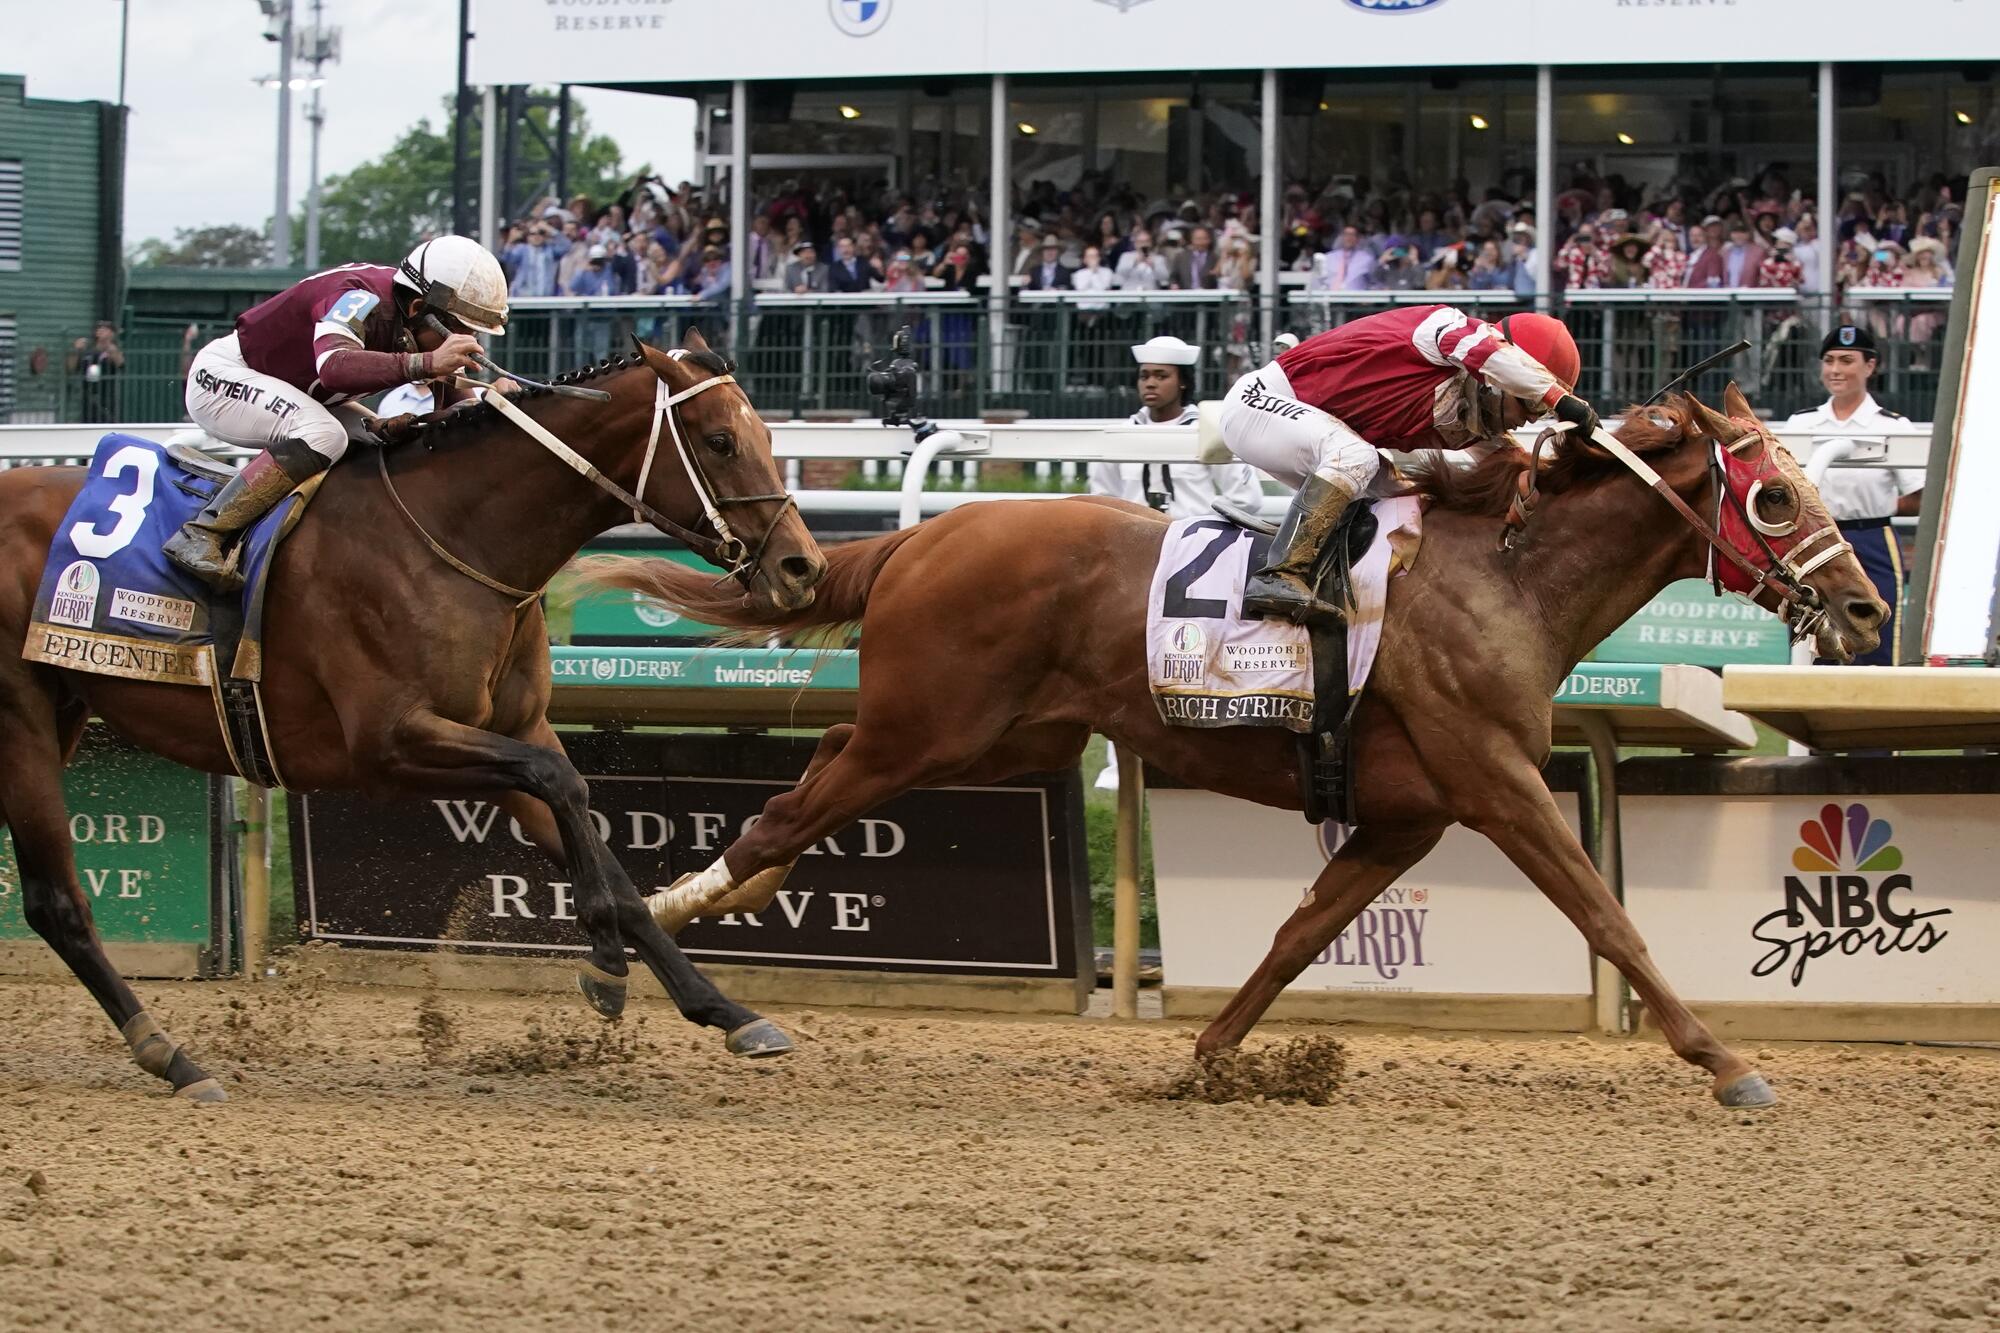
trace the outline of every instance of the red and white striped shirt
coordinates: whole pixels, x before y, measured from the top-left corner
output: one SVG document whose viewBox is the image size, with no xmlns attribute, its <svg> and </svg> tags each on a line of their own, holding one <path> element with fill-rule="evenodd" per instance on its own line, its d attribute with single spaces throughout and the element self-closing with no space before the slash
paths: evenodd
<svg viewBox="0 0 2000 1333">
<path fill-rule="evenodd" d="M 1378 448 L 1403 450 L 1441 446 L 1435 435 L 1434 400 L 1438 387 L 1462 370 L 1487 385 L 1529 403 L 1551 406 L 1568 391 L 1541 363 L 1502 338 L 1495 326 L 1443 304 L 1396 308 L 1350 322 L 1310 338 L 1276 358 L 1297 398 L 1338 418 Z"/>
</svg>

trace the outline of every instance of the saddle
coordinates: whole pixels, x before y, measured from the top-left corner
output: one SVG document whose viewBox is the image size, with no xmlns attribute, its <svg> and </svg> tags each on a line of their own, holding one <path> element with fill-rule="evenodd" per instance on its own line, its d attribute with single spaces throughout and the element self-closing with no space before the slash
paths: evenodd
<svg viewBox="0 0 2000 1333">
<path fill-rule="evenodd" d="M 1351 774 L 1352 719 L 1361 694 L 1350 691 L 1347 623 L 1309 626 L 1314 670 L 1314 706 L 1311 730 L 1293 735 L 1298 748 L 1300 792 L 1304 816 L 1314 825 L 1331 818 L 1348 825 L 1355 823 Z M 1370 548 L 1380 524 L 1371 504 L 1357 502 L 1346 509 L 1313 568 L 1313 585 L 1321 600 L 1343 607 L 1354 605 L 1353 566 Z M 1260 536 L 1251 558 L 1261 563 L 1277 526 L 1222 499 L 1211 505 L 1218 517 Z"/>
<path fill-rule="evenodd" d="M 160 547 L 180 525 L 201 510 L 234 474 L 181 437 L 167 444 L 112 432 L 100 440 L 87 477 L 52 541 L 22 655 L 29 660 L 78 671 L 208 689 L 214 699 L 219 724 L 238 774 L 267 788 L 284 785 L 267 734 L 261 699 L 265 600 L 274 556 L 326 474 L 295 490 L 242 537 L 246 586 L 240 595 L 218 594 L 163 558 Z"/>
</svg>

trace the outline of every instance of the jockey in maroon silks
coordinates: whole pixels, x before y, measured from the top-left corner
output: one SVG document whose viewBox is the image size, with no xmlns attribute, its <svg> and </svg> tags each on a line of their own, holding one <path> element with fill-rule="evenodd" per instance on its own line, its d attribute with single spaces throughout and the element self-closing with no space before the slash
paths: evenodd
<svg viewBox="0 0 2000 1333">
<path fill-rule="evenodd" d="M 1507 432 L 1548 411 L 1588 432 L 1599 425 L 1595 410 L 1573 393 L 1581 363 L 1576 344 L 1559 320 L 1540 314 L 1514 314 L 1490 324 L 1444 304 L 1396 308 L 1346 323 L 1281 352 L 1274 362 L 1241 376 L 1225 398 L 1219 425 L 1231 451 L 1299 491 L 1270 548 L 1267 564 L 1245 584 L 1244 615 L 1300 621 L 1340 618 L 1340 610 L 1318 599 L 1311 585 L 1312 567 L 1344 509 L 1374 484 L 1381 467 L 1381 450 L 1474 449 L 1504 446 Z"/>
<path fill-rule="evenodd" d="M 233 332 L 204 346 L 190 365 L 185 397 L 188 413 L 208 434 L 227 443 L 262 449 L 163 549 L 173 563 L 227 592 L 243 582 L 230 541 L 301 483 L 334 465 L 371 416 L 354 399 L 406 383 L 436 381 L 440 407 L 469 392 L 451 388 L 452 376 L 473 366 L 479 343 L 472 331 L 503 334 L 508 304 L 505 276 L 494 257 L 470 237 L 445 236 L 420 244 L 399 267 L 353 263 L 313 275 L 239 315 Z"/>
</svg>

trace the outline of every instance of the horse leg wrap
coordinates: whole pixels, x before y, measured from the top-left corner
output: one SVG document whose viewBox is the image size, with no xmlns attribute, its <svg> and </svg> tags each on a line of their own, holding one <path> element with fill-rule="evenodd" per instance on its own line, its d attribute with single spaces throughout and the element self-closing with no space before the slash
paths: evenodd
<svg viewBox="0 0 2000 1333">
<path fill-rule="evenodd" d="M 136 1063 L 146 1072 L 163 1079 L 168 1077 L 168 1070 L 178 1046 L 146 1011 L 140 1011 L 121 1027 L 121 1033 L 128 1044 Z"/>
<path fill-rule="evenodd" d="M 645 905 L 657 923 L 671 934 L 691 920 L 707 911 L 737 887 L 721 857 L 704 871 L 684 875 L 671 886 L 648 896 Z"/>
</svg>

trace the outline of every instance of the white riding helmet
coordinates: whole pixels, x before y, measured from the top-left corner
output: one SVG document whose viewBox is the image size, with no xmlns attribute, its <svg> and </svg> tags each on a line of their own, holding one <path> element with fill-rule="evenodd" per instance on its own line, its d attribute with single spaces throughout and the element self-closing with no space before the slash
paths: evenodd
<svg viewBox="0 0 2000 1333">
<path fill-rule="evenodd" d="M 508 309 L 508 284 L 499 262 L 480 243 L 466 236 L 446 235 L 419 244 L 399 268 L 395 282 L 420 294 L 430 312 L 451 316 L 468 327 L 492 335 L 504 335 Z"/>
</svg>

